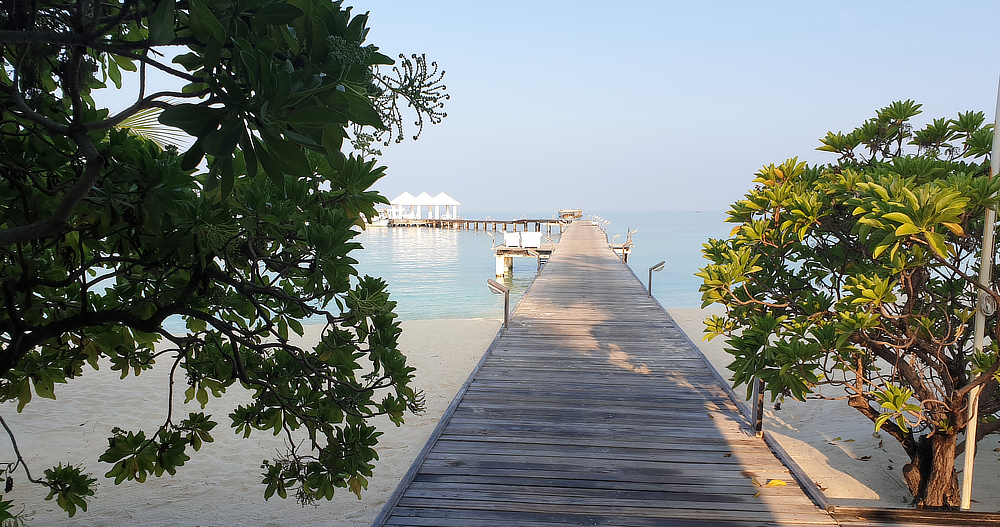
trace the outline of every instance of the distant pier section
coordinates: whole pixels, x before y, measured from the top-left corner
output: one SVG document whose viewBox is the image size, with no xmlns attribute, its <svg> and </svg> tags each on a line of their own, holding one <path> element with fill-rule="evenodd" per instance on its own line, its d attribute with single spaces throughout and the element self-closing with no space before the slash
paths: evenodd
<svg viewBox="0 0 1000 527">
<path fill-rule="evenodd" d="M 390 207 L 379 210 L 379 216 L 369 223 L 375 227 L 420 227 L 492 231 L 493 242 L 492 247 L 496 260 L 496 277 L 507 277 L 513 274 L 513 258 L 536 258 L 538 271 L 547 262 L 557 245 L 550 236 L 554 229 L 559 236 L 572 222 L 583 219 L 583 209 L 561 209 L 552 218 L 540 219 L 521 218 L 506 220 L 487 217 L 483 219 L 469 219 L 458 216 L 459 202 L 443 192 L 433 197 L 424 191 L 416 196 L 405 192 L 390 201 Z M 610 222 L 598 216 L 591 216 L 588 221 L 602 230 L 608 244 L 619 258 L 627 263 L 632 246 L 631 236 L 635 231 L 629 231 L 624 242 L 616 244 L 614 239 L 608 239 L 606 228 Z"/>
<path fill-rule="evenodd" d="M 534 232 L 529 232 L 526 225 L 523 232 L 517 232 L 516 226 L 514 232 L 508 232 L 503 228 L 502 244 L 497 244 L 498 238 L 494 236 L 493 250 L 496 258 L 496 274 L 498 278 L 513 275 L 513 258 L 536 258 L 538 272 L 555 250 L 557 245 L 548 235 L 544 236 L 537 225 Z M 605 240 L 610 248 L 623 262 L 627 263 L 633 244 L 631 236 L 637 231 L 629 230 L 625 242 L 616 244 L 613 239 L 609 239 L 606 228 L 610 222 L 598 216 L 593 216 L 587 221 L 597 227 L 605 234 Z M 582 209 L 561 209 L 558 215 L 559 232 L 574 221 L 582 219 Z"/>
<path fill-rule="evenodd" d="M 443 192 L 433 197 L 424 191 L 415 197 L 408 192 L 404 192 L 390 201 L 389 207 L 379 210 L 379 216 L 370 222 L 372 226 L 397 227 L 422 227 L 502 231 L 529 231 L 540 232 L 544 229 L 547 234 L 552 234 L 553 230 L 560 234 L 572 220 L 582 218 L 582 211 L 578 209 L 565 209 L 559 211 L 559 216 L 545 219 L 531 219 L 524 217 L 518 219 L 504 220 L 487 217 L 483 219 L 466 219 L 458 215 L 459 202 Z"/>
<path fill-rule="evenodd" d="M 494 231 L 529 231 L 540 232 L 544 229 L 549 235 L 554 231 L 561 234 L 570 222 L 555 219 L 517 219 L 505 220 L 488 218 L 484 219 L 429 219 L 387 219 L 381 223 L 372 222 L 375 226 L 398 227 L 420 227 L 443 228 Z"/>
</svg>

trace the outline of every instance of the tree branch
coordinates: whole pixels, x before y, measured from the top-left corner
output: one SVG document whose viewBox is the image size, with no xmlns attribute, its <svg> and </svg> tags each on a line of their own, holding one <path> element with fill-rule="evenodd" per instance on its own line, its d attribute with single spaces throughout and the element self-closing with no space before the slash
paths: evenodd
<svg viewBox="0 0 1000 527">
<path fill-rule="evenodd" d="M 137 54 L 129 50 L 119 48 L 112 45 L 93 43 L 89 46 L 93 49 L 118 55 L 140 61 L 142 63 L 147 64 L 168 74 L 191 82 L 203 82 L 205 78 L 192 75 L 175 69 L 165 65 L 144 55 Z"/>
<path fill-rule="evenodd" d="M 69 126 L 56 123 L 36 112 L 25 103 L 20 94 L 19 87 L 19 79 L 20 61 L 17 68 L 15 67 L 13 73 L 13 88 L 9 92 L 13 99 L 16 107 L 24 117 L 36 123 L 52 133 L 60 135 L 67 135 L 69 132 Z"/>
<path fill-rule="evenodd" d="M 61 201 L 51 216 L 31 224 L 11 228 L 0 232 L 0 247 L 6 247 L 13 244 L 28 243 L 40 239 L 53 237 L 66 231 L 69 227 L 67 223 L 76 207 L 83 198 L 97 182 L 104 165 L 104 159 L 90 141 L 85 132 L 81 130 L 72 134 L 76 140 L 87 163 L 82 175 L 75 185 L 65 193 Z"/>
<path fill-rule="evenodd" d="M 48 486 L 45 481 L 34 479 L 31 475 L 30 471 L 17 445 L 15 436 L 1 415 L 0 418 L 0 423 L 6 431 L 11 442 L 17 461 L 13 469 L 15 471 L 18 464 L 23 466 L 28 480 L 33 483 Z"/>
</svg>

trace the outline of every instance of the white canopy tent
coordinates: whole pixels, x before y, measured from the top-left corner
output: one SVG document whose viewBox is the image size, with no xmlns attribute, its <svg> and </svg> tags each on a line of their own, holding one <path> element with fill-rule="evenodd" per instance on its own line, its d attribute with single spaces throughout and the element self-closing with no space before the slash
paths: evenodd
<svg viewBox="0 0 1000 527">
<path fill-rule="evenodd" d="M 386 210 L 383 216 L 389 219 L 421 219 L 425 218 L 432 219 L 458 219 L 457 210 L 460 203 L 443 192 L 433 197 L 426 192 L 414 196 L 408 192 L 404 192 L 390 201 L 390 208 Z M 424 213 L 424 207 L 428 209 L 425 217 Z M 443 205 L 445 209 L 442 216 L 441 211 Z"/>
<path fill-rule="evenodd" d="M 416 199 L 413 195 L 408 192 L 404 192 L 390 201 L 390 208 L 386 210 L 388 219 L 413 219 L 418 218 L 419 211 Z"/>
<path fill-rule="evenodd" d="M 443 192 L 441 192 L 432 198 L 434 201 L 434 217 L 437 219 L 458 219 L 457 208 L 460 204 L 458 201 Z M 445 212 L 443 216 L 440 213 L 440 207 L 445 206 Z"/>
</svg>

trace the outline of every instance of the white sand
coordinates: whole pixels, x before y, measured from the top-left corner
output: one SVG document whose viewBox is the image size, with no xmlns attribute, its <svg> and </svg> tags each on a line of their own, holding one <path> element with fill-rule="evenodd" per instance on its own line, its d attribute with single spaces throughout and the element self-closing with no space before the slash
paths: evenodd
<svg viewBox="0 0 1000 527">
<path fill-rule="evenodd" d="M 908 460 L 900 445 L 888 434 L 873 437 L 874 427 L 865 417 L 842 401 L 810 400 L 804 403 L 788 398 L 781 405 L 781 410 L 775 410 L 766 395 L 764 427 L 781 445 L 822 490 L 832 505 L 880 507 L 906 507 L 912 498 L 902 478 L 901 469 Z M 997 436 L 991 436 L 980 443 L 974 471 L 973 511 L 991 512 L 1000 510 L 1000 452 Z M 722 314 L 721 309 L 668 309 L 669 314 L 706 356 L 723 378 L 731 378 L 732 374 L 726 367 L 733 357 L 724 351 L 724 337 L 703 341 L 704 319 L 712 314 Z M 739 395 L 746 395 L 745 387 L 735 389 Z M 960 456 L 957 463 L 961 470 L 964 458 Z M 828 396 L 838 396 L 829 390 Z"/>
<path fill-rule="evenodd" d="M 44 470 L 60 462 L 85 465 L 99 482 L 88 512 L 79 512 L 71 519 L 52 501 L 44 501 L 45 489 L 26 482 L 22 471 L 16 477 L 15 489 L 7 496 L 34 514 L 30 525 L 105 526 L 365 526 L 369 526 L 429 437 L 440 418 L 498 331 L 500 320 L 473 320 L 404 321 L 400 347 L 417 370 L 414 387 L 425 391 L 427 412 L 420 416 L 406 415 L 406 424 L 398 428 L 385 419 L 376 422 L 383 434 L 377 448 L 380 459 L 361 501 L 346 489 L 338 489 L 334 499 L 303 508 L 293 498 L 264 500 L 259 465 L 264 458 L 270 459 L 283 447 L 282 438 L 255 432 L 248 440 L 235 436 L 227 413 L 247 395 L 238 386 L 220 399 L 211 399 L 205 413 L 214 413 L 219 424 L 212 432 L 216 442 L 205 444 L 174 476 L 150 477 L 145 483 L 125 482 L 118 486 L 103 476 L 111 466 L 96 460 L 106 448 L 110 427 L 154 430 L 165 417 L 166 375 L 162 367 L 122 381 L 105 366 L 99 371 L 86 371 L 84 377 L 56 387 L 57 401 L 34 398 L 20 415 L 13 404 L 4 405 L 0 411 L 15 433 L 36 479 Z M 182 416 L 201 409 L 194 400 L 189 407 L 175 409 Z M 318 339 L 318 326 L 307 326 L 306 339 Z M 2 461 L 13 457 L 3 437 Z"/>
</svg>

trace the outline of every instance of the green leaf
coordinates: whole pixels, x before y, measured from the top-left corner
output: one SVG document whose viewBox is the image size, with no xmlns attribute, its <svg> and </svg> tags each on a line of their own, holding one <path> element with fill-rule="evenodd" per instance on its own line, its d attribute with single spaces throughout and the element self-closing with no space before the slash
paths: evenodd
<svg viewBox="0 0 1000 527">
<path fill-rule="evenodd" d="M 206 70 L 212 70 L 220 64 L 223 47 L 223 42 L 214 40 L 209 41 L 205 47 L 204 60 L 203 64 Z M 228 78 L 224 75 L 222 75 L 223 78 Z"/>
<path fill-rule="evenodd" d="M 270 153 L 266 150 L 257 138 L 253 136 L 252 142 L 256 156 L 267 177 L 272 181 L 279 191 L 283 193 L 285 188 L 284 179 L 284 172 L 272 161 Z"/>
<path fill-rule="evenodd" d="M 109 55 L 118 65 L 121 69 L 127 71 L 132 72 L 136 72 L 138 69 L 133 59 L 114 54 Z"/>
<path fill-rule="evenodd" d="M 322 107 L 303 109 L 291 115 L 280 118 L 280 122 L 293 125 L 313 125 L 319 127 L 338 124 L 346 124 L 348 120 L 347 116 L 330 108 Z"/>
<path fill-rule="evenodd" d="M 253 17 L 255 19 L 261 20 L 269 24 L 280 25 L 285 25 L 300 17 L 304 14 L 302 10 L 292 5 L 285 3 L 275 3 L 264 7 L 254 12 Z"/>
<path fill-rule="evenodd" d="M 894 233 L 897 236 L 903 236 L 920 233 L 923 230 L 912 223 L 904 223 L 897 228 Z"/>
<path fill-rule="evenodd" d="M 218 157 L 222 157 L 231 158 L 233 152 L 236 146 L 243 136 L 245 132 L 244 124 L 242 119 L 228 119 L 222 123 L 221 128 L 208 134 L 202 142 L 202 147 L 206 153 Z"/>
<path fill-rule="evenodd" d="M 891 213 L 884 214 L 881 218 L 887 219 L 905 224 L 914 224 L 914 221 L 907 215 L 903 213 L 899 212 L 889 212 Z"/>
<path fill-rule="evenodd" d="M 54 384 L 52 380 L 45 371 L 39 371 L 32 379 L 36 394 L 41 397 L 56 400 L 54 393 Z"/>
<path fill-rule="evenodd" d="M 226 30 L 208 7 L 202 4 L 200 0 L 189 0 L 190 18 L 190 25 L 192 33 L 200 42 L 206 43 L 212 40 L 221 43 L 226 42 Z"/>
<path fill-rule="evenodd" d="M 208 393 L 204 386 L 199 386 L 196 392 L 196 399 L 200 404 L 202 409 L 204 409 L 208 402 Z"/>
<path fill-rule="evenodd" d="M 122 77 L 121 72 L 116 61 L 109 58 L 107 62 L 107 72 L 109 77 L 111 78 L 117 89 L 121 89 L 122 85 Z"/>
<path fill-rule="evenodd" d="M 371 65 L 392 65 L 396 62 L 390 57 L 378 52 L 373 52 L 370 57 L 369 61 Z"/>
<path fill-rule="evenodd" d="M 964 236 L 964 230 L 960 224 L 948 222 L 942 222 L 941 225 L 947 228 L 954 234 L 957 236 Z"/>
<path fill-rule="evenodd" d="M 272 135 L 262 130 L 261 135 L 267 148 L 271 161 L 278 165 L 286 173 L 294 177 L 303 177 L 312 173 L 308 160 L 301 149 L 289 142 Z"/>
<path fill-rule="evenodd" d="M 23 409 L 31 400 L 32 396 L 30 383 L 26 377 L 25 379 L 20 380 L 17 389 L 13 390 L 17 395 L 18 401 L 17 412 L 20 413 Z"/>
<path fill-rule="evenodd" d="M 288 318 L 287 321 L 288 325 L 297 335 L 302 336 L 304 331 L 302 324 L 297 320 L 293 318 Z"/>
<path fill-rule="evenodd" d="M 943 235 L 930 231 L 924 232 L 924 235 L 926 240 L 934 252 L 943 258 L 947 258 L 951 251 L 951 247 L 947 244 Z"/>
<path fill-rule="evenodd" d="M 185 103 L 174 105 L 163 110 L 160 114 L 158 119 L 160 123 L 182 129 L 189 134 L 199 138 L 216 129 L 224 116 L 229 110 L 223 107 L 212 107 Z"/>
<path fill-rule="evenodd" d="M 348 89 L 340 94 L 349 104 L 345 112 L 352 122 L 364 126 L 372 126 L 378 129 L 386 129 L 379 114 L 375 109 L 371 101 L 368 97 L 357 94 L 352 89 Z"/>
<path fill-rule="evenodd" d="M 221 162 L 220 183 L 220 196 L 222 200 L 227 200 L 229 197 L 234 187 L 236 176 L 234 170 L 232 157 L 227 157 L 219 160 Z"/>
<path fill-rule="evenodd" d="M 181 164 L 181 168 L 185 170 L 191 170 L 197 167 L 204 157 L 205 153 L 202 147 L 202 141 L 199 140 L 194 143 L 184 155 Z"/>
<path fill-rule="evenodd" d="M 248 134 L 244 134 L 240 140 L 240 147 L 244 157 L 244 161 L 247 174 L 251 179 L 256 177 L 258 173 L 258 162 L 253 145 Z"/>
<path fill-rule="evenodd" d="M 175 37 L 174 25 L 175 17 L 175 0 L 159 0 L 155 10 L 149 19 L 149 40 L 152 45 L 162 45 L 171 42 Z"/>
</svg>

